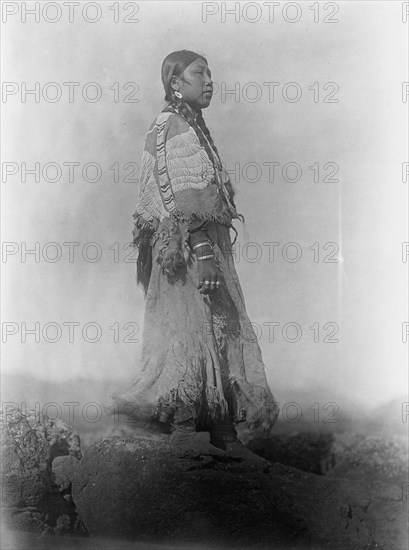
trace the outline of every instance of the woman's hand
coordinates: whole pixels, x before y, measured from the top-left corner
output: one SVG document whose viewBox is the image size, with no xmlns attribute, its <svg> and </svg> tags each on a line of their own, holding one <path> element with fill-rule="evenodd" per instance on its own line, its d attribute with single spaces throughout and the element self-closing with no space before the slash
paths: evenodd
<svg viewBox="0 0 409 550">
<path fill-rule="evenodd" d="M 197 287 L 200 291 L 201 294 L 207 294 L 212 291 L 219 288 L 221 283 L 219 279 L 219 272 L 216 263 L 214 259 L 211 258 L 206 260 L 199 260 L 197 261 L 199 280 Z"/>
</svg>

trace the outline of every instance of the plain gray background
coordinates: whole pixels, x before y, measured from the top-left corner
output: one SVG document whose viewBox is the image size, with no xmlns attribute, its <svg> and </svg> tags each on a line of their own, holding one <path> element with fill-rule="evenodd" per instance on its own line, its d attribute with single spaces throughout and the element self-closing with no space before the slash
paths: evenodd
<svg viewBox="0 0 409 550">
<path fill-rule="evenodd" d="M 402 23 L 401 2 L 338 2 L 337 24 L 321 21 L 329 12 L 321 11 L 319 23 L 313 23 L 312 2 L 297 2 L 303 13 L 298 22 L 290 23 L 282 18 L 283 2 L 276 10 L 275 22 L 269 22 L 268 8 L 259 2 L 261 20 L 250 24 L 240 12 L 238 23 L 230 15 L 223 24 L 220 11 L 203 22 L 202 2 L 139 2 L 138 23 L 134 23 L 114 22 L 113 2 L 100 2 L 103 18 L 91 25 L 76 11 L 74 23 L 69 23 L 67 9 L 58 23 L 21 21 L 21 13 L 9 17 L 3 28 L 3 80 L 32 88 L 35 83 L 59 82 L 64 96 L 56 103 L 13 95 L 3 105 L 3 130 L 9 136 L 3 147 L 3 162 L 36 163 L 58 162 L 64 170 L 60 182 L 36 181 L 30 174 L 23 184 L 20 172 L 3 182 L 3 241 L 17 243 L 20 252 L 3 259 L 3 322 L 39 324 L 58 323 L 63 329 L 61 340 L 53 344 L 29 335 L 23 344 L 20 333 L 9 337 L 3 349 L 3 378 L 12 384 L 3 400 L 23 399 L 58 401 L 58 396 L 47 392 L 47 387 L 64 386 L 66 398 L 98 401 L 103 393 L 131 380 L 142 343 L 125 343 L 124 323 L 139 323 L 141 337 L 144 303 L 142 290 L 135 285 L 135 264 L 124 262 L 125 250 L 116 264 L 110 245 L 129 242 L 138 184 L 122 182 L 115 183 L 110 165 L 140 162 L 145 132 L 164 104 L 160 70 L 163 58 L 171 51 L 186 48 L 205 54 L 215 82 L 230 89 L 239 84 L 240 100 L 217 93 L 204 115 L 227 169 L 256 162 L 263 170 L 259 181 L 251 183 L 242 172 L 235 184 L 237 209 L 246 216 L 246 231 L 236 222 L 241 248 L 249 241 L 257 243 L 263 255 L 255 262 L 256 246 L 236 263 L 251 319 L 261 327 L 260 342 L 271 388 L 281 404 L 305 397 L 305 403 L 336 401 L 342 407 L 358 403 L 370 408 L 406 393 L 406 346 L 402 342 L 402 322 L 407 321 L 405 275 L 407 267 L 401 260 L 401 247 L 406 238 L 407 184 L 402 182 L 402 162 L 407 161 L 406 119 L 407 103 L 402 103 L 402 82 L 407 80 L 407 24 Z M 53 240 L 61 246 L 64 254 L 59 262 L 21 260 L 21 243 L 45 245 Z M 80 173 L 70 184 L 63 162 L 98 163 L 104 175 L 98 183 L 85 182 Z M 279 171 L 270 183 L 265 162 L 298 163 L 303 170 L 300 182 L 286 182 Z M 337 162 L 339 183 L 334 183 L 314 182 L 309 165 Z M 310 86 L 338 83 L 337 103 L 315 102 Z M 104 94 L 95 104 L 83 101 L 80 90 L 88 82 L 98 82 Z M 99 263 L 86 262 L 80 254 L 84 243 L 99 242 L 103 254 Z M 298 323 L 303 333 L 298 343 L 285 342 L 280 329 L 288 322 Z M 98 322 L 102 331 L 101 341 L 91 344 L 80 335 L 87 322 Z M 299 102 L 284 101 L 281 91 L 287 82 L 297 82 L 303 92 Z M 303 252 L 299 262 L 284 261 L 281 252 L 287 242 L 297 242 Z M 340 244 L 339 263 L 323 263 L 323 246 L 330 241 Z M 122 85 L 128 82 L 138 83 L 137 103 L 124 103 Z M 323 343 L 327 321 L 339 324 L 338 343 Z M 74 343 L 69 342 L 64 322 L 79 322 Z M 70 103 L 64 82 L 79 82 L 74 102 Z M 263 82 L 280 82 L 272 103 Z M 69 263 L 66 242 L 79 242 L 73 263 Z M 281 323 L 273 343 L 264 323 Z M 274 263 L 270 260 L 265 242 L 278 242 Z M 258 83 L 263 93 L 257 102 L 252 101 L 256 88 L 245 87 L 249 82 Z M 109 88 L 118 81 L 122 99 L 116 103 Z M 321 259 L 315 264 L 310 246 L 319 242 Z M 318 322 L 321 331 L 317 344 L 309 327 Z M 117 322 L 122 327 L 117 344 L 110 326 Z M 256 8 L 249 8 L 247 19 L 255 18 Z M 84 380 L 94 381 L 85 388 Z"/>
</svg>

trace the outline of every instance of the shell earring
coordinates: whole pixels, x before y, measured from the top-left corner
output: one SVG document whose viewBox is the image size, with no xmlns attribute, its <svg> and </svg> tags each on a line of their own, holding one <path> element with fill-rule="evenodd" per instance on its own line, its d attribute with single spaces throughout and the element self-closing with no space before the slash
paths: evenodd
<svg viewBox="0 0 409 550">
<path fill-rule="evenodd" d="M 175 91 L 174 94 L 178 99 L 181 99 L 183 96 L 182 95 L 179 91 Z"/>
</svg>

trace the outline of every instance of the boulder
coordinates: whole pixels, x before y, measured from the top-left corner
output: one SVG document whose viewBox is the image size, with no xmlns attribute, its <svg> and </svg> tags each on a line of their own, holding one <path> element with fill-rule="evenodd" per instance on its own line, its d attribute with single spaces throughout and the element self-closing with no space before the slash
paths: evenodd
<svg viewBox="0 0 409 550">
<path fill-rule="evenodd" d="M 291 542 L 294 546 L 335 549 L 404 549 L 403 532 L 399 531 L 406 519 L 406 504 L 398 497 L 395 486 L 389 486 L 389 493 L 382 489 L 384 519 L 377 505 L 377 487 L 357 480 L 330 478 L 276 463 L 269 466 L 257 466 L 229 458 L 178 453 L 165 438 L 159 439 L 127 436 L 105 438 L 89 447 L 74 474 L 73 497 L 77 509 L 91 536 L 106 536 L 154 542 L 203 544 L 209 548 L 216 544 L 240 547 L 261 545 L 265 547 L 285 547 Z M 392 503 L 396 522 L 391 529 L 387 509 Z"/>
<path fill-rule="evenodd" d="M 359 479 L 364 478 L 378 481 L 383 480 L 391 483 L 400 484 L 408 480 L 408 446 L 407 437 L 391 436 L 387 439 L 386 438 L 361 434 L 341 434 L 335 438 L 331 448 L 332 459 L 331 464 L 327 464 L 326 474 L 335 477 L 347 477 L 351 479 Z"/>
<path fill-rule="evenodd" d="M 67 456 L 59 456 L 54 459 L 52 463 L 53 483 L 54 490 L 61 494 L 71 494 L 71 487 L 75 471 L 79 467 L 80 461 L 72 455 Z"/>
<path fill-rule="evenodd" d="M 3 520 L 10 529 L 60 534 L 67 533 L 86 533 L 70 496 L 72 482 L 66 477 L 63 493 L 55 481 L 56 477 L 53 471 L 53 462 L 60 456 L 68 456 L 78 463 L 81 456 L 79 436 L 75 429 L 60 420 L 54 420 L 47 418 L 39 418 L 36 411 L 22 411 L 16 406 L 9 406 L 6 411 L 2 411 L 0 415 L 1 444 Z"/>
<path fill-rule="evenodd" d="M 325 473 L 329 464 L 333 461 L 333 449 L 334 437 L 332 433 L 319 432 L 315 433 L 306 431 L 297 433 L 283 433 L 265 438 L 259 438 L 248 441 L 247 447 L 255 453 L 263 457 L 272 462 L 277 462 L 305 471 L 321 475 Z"/>
</svg>

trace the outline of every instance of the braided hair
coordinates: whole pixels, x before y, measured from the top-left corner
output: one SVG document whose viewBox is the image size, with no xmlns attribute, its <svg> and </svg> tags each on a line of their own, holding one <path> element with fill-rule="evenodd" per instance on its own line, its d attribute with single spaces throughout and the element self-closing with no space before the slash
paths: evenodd
<svg viewBox="0 0 409 550">
<path fill-rule="evenodd" d="M 206 125 L 202 114 L 202 110 L 200 108 L 196 113 L 196 117 L 183 98 L 177 98 L 174 94 L 174 90 L 172 94 L 169 102 L 163 111 L 168 111 L 175 112 L 181 115 L 185 120 L 194 130 L 198 138 L 200 143 L 205 148 L 211 160 L 214 157 L 209 149 L 209 143 L 221 163 L 218 151 L 214 143 L 209 130 Z"/>
<path fill-rule="evenodd" d="M 196 134 L 202 147 L 206 150 L 208 156 L 214 166 L 215 170 L 219 170 L 222 166 L 220 157 L 209 130 L 204 120 L 201 108 L 195 114 L 185 100 L 176 96 L 175 91 L 172 87 L 172 82 L 174 78 L 179 76 L 183 77 L 184 70 L 195 60 L 200 57 L 207 65 L 207 59 L 202 55 L 189 50 L 181 50 L 173 52 L 166 57 L 162 64 L 162 80 L 165 91 L 165 101 L 168 103 L 162 111 L 170 111 L 179 114 L 192 127 Z M 234 206 L 234 192 L 233 187 L 229 179 L 224 183 L 232 203 Z M 214 152 L 216 155 L 219 165 L 215 166 Z"/>
<path fill-rule="evenodd" d="M 213 165 L 215 170 L 219 170 L 222 166 L 222 164 L 219 153 L 203 117 L 202 110 L 198 109 L 195 117 L 193 112 L 183 98 L 178 98 L 175 94 L 175 90 L 171 89 L 165 98 L 168 103 L 163 110 L 165 112 L 169 112 L 168 111 L 176 113 L 183 117 L 186 122 L 192 127 L 196 134 L 202 147 L 206 150 L 207 154 Z M 225 182 L 225 186 L 229 194 L 229 198 L 234 206 L 234 197 L 235 193 L 232 185 L 230 179 Z M 215 166 L 214 157 L 215 152 L 220 166 Z M 213 154 L 210 148 L 211 147 L 213 151 Z"/>
</svg>

